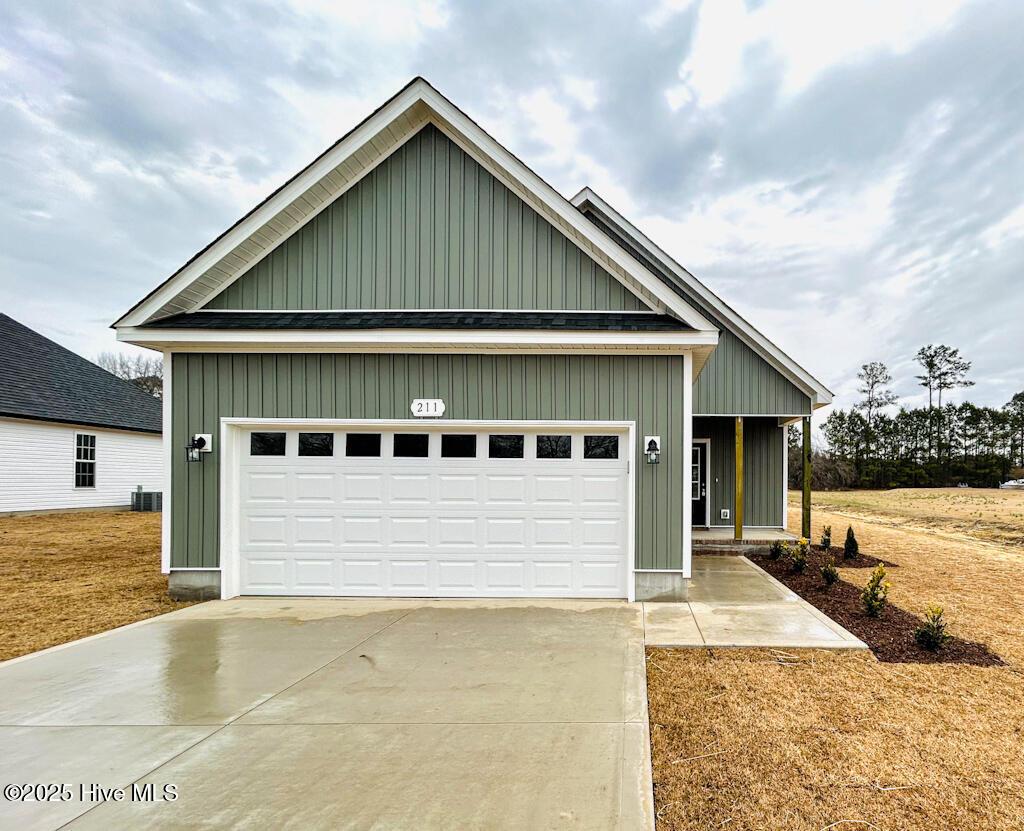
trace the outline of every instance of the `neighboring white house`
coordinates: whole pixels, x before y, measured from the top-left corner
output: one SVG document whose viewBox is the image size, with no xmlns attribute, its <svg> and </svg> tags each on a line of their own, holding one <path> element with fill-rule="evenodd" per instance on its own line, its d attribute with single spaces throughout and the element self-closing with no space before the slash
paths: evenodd
<svg viewBox="0 0 1024 831">
<path fill-rule="evenodd" d="M 26 511 L 129 506 L 132 492 L 140 485 L 146 490 L 161 490 L 163 473 L 161 401 L 0 313 L 0 514 Z"/>
</svg>

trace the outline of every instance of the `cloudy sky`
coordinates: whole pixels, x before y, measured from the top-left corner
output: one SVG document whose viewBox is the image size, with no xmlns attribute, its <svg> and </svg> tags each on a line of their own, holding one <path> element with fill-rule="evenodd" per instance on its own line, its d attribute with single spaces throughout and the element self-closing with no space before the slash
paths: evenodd
<svg viewBox="0 0 1024 831">
<path fill-rule="evenodd" d="M 920 402 L 912 355 L 925 342 L 948 342 L 974 361 L 972 401 L 999 406 L 1024 385 L 1024 2 L 729 0 L 556 4 L 548 0 L 416 2 L 140 3 L 7 1 L 0 6 L 0 309 L 88 357 L 115 347 L 110 323 L 208 241 L 416 74 L 422 74 L 568 197 L 588 183 L 837 392 L 840 406 L 855 400 L 855 369 L 869 359 L 887 361 L 908 404 Z"/>
</svg>

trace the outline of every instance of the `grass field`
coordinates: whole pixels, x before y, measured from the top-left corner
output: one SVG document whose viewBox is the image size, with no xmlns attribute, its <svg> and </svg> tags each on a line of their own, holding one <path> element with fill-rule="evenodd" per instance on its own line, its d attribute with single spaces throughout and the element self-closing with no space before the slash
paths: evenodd
<svg viewBox="0 0 1024 831">
<path fill-rule="evenodd" d="M 170 611 L 187 604 L 172 602 L 167 595 L 166 577 L 160 573 L 160 514 L 121 512 L 85 512 L 0 518 L 0 661 Z"/>
<path fill-rule="evenodd" d="M 821 509 L 878 524 L 930 530 L 958 538 L 974 539 L 1024 548 L 1024 490 L 974 489 L 929 489 L 921 488 L 884 491 L 848 491 L 816 493 L 812 502 Z"/>
<path fill-rule="evenodd" d="M 815 494 L 814 537 L 828 523 L 839 541 L 852 521 L 864 552 L 892 561 L 890 601 L 918 615 L 932 601 L 944 605 L 955 635 L 985 642 L 1006 661 L 1006 667 L 880 663 L 869 654 L 757 650 L 650 650 L 648 672 L 658 825 L 659 829 L 827 829 L 921 829 L 1024 829 L 1024 589 L 1024 552 L 1018 542 L 1024 531 L 1024 500 L 1019 492 L 955 491 Z M 861 585 L 868 577 L 865 569 L 841 569 L 842 577 Z"/>
</svg>

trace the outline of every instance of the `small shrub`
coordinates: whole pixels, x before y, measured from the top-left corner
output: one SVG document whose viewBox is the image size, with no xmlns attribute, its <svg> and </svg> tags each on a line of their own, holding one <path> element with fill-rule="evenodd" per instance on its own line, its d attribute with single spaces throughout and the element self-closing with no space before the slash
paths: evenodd
<svg viewBox="0 0 1024 831">
<path fill-rule="evenodd" d="M 839 579 L 839 573 L 835 565 L 834 558 L 828 556 L 820 569 L 821 576 L 826 589 L 831 588 Z"/>
<path fill-rule="evenodd" d="M 827 551 L 831 546 L 831 542 L 832 530 L 830 525 L 824 527 L 821 540 L 822 547 Z"/>
<path fill-rule="evenodd" d="M 859 545 L 854 533 L 853 527 L 849 525 L 844 545 L 844 559 L 853 559 L 857 557 L 859 552 Z"/>
<path fill-rule="evenodd" d="M 861 594 L 862 604 L 867 615 L 871 617 L 879 617 L 884 609 L 890 584 L 885 578 L 887 573 L 883 563 L 878 563 L 874 569 L 868 582 Z"/>
<path fill-rule="evenodd" d="M 790 565 L 792 570 L 797 573 L 802 573 L 806 568 L 808 560 L 808 549 L 809 543 L 807 539 L 801 538 L 797 543 L 795 548 L 789 550 Z"/>
<path fill-rule="evenodd" d="M 779 540 L 773 540 L 770 545 L 768 555 L 771 560 L 779 560 L 786 552 L 786 547 L 783 541 Z"/>
<path fill-rule="evenodd" d="M 918 645 L 927 650 L 935 652 L 939 651 L 951 638 L 946 629 L 946 623 L 944 619 L 944 611 L 942 607 L 937 605 L 931 605 L 926 612 L 924 622 L 915 629 L 914 636 Z"/>
</svg>

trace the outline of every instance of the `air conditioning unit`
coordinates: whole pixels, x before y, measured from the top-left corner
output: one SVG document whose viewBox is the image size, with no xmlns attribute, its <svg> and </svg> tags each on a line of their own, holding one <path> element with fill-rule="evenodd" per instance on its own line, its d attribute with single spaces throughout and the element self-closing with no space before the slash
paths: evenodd
<svg viewBox="0 0 1024 831">
<path fill-rule="evenodd" d="M 140 488 L 131 493 L 131 510 L 141 512 L 162 512 L 162 492 L 154 491 L 144 491 Z"/>
</svg>

